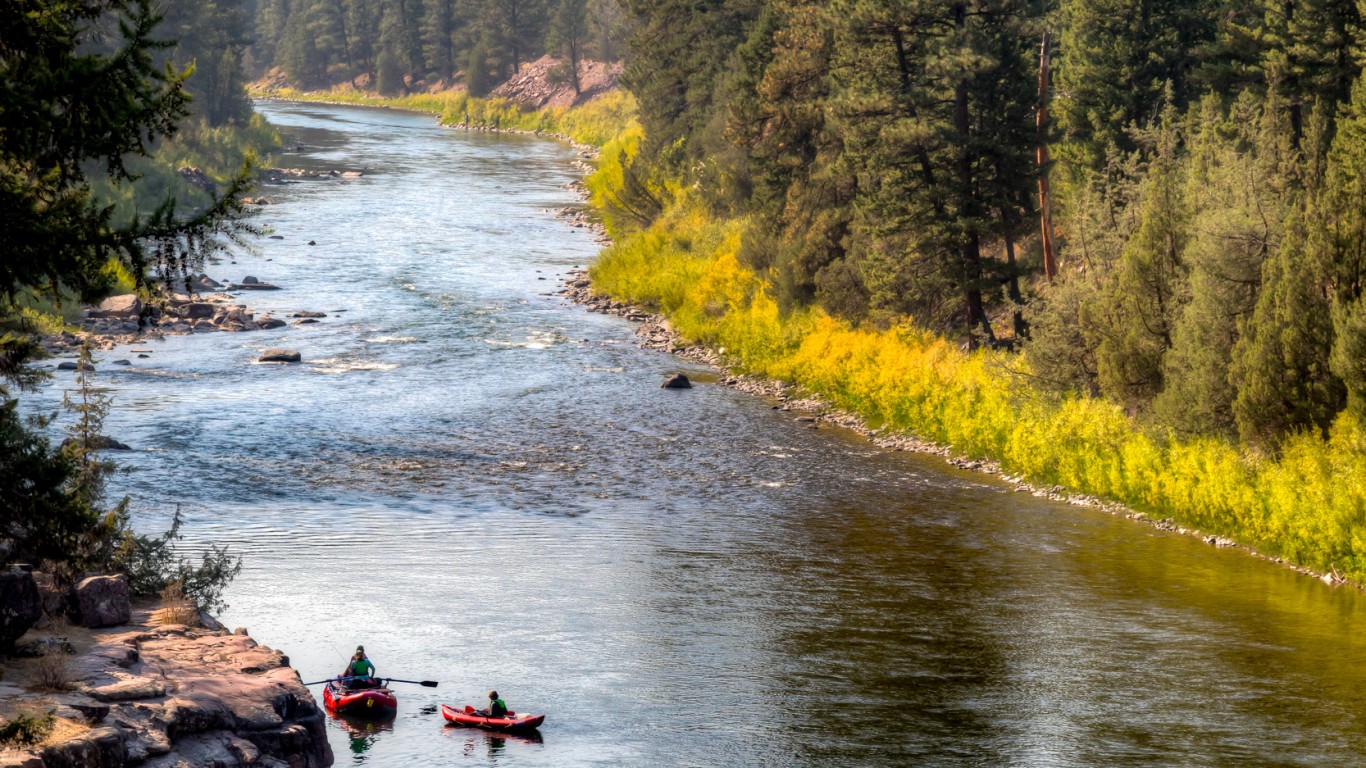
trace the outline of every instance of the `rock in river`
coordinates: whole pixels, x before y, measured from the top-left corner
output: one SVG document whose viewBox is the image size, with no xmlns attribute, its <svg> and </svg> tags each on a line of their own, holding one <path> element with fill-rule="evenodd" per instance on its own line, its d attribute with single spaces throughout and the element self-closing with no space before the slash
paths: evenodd
<svg viewBox="0 0 1366 768">
<path fill-rule="evenodd" d="M 265 350 L 258 359 L 259 362 L 277 362 L 292 363 L 301 361 L 301 355 L 298 351 L 279 348 Z"/>
<path fill-rule="evenodd" d="M 89 449 L 93 450 L 133 450 L 130 446 L 114 438 L 104 435 L 97 435 L 90 439 Z M 75 442 L 75 438 L 67 437 L 62 443 L 62 447 Z"/>
<path fill-rule="evenodd" d="M 660 388 L 677 389 L 681 389 L 692 388 L 692 384 L 684 374 L 676 373 L 665 380 Z"/>
</svg>

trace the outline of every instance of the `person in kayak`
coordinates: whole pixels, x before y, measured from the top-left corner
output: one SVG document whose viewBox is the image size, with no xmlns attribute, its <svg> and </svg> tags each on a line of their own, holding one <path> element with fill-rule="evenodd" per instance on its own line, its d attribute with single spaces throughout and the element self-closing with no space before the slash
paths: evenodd
<svg viewBox="0 0 1366 768">
<path fill-rule="evenodd" d="M 496 690 L 491 690 L 488 695 L 490 699 L 490 704 L 488 708 L 483 710 L 479 710 L 475 713 L 485 717 L 495 717 L 500 718 L 506 716 L 508 710 L 504 701 L 499 698 Z"/>
<path fill-rule="evenodd" d="M 363 646 L 358 646 L 351 660 L 344 671 L 339 677 L 351 679 L 343 681 L 346 686 L 352 688 L 368 688 L 377 686 L 374 677 L 375 667 L 365 654 Z"/>
</svg>

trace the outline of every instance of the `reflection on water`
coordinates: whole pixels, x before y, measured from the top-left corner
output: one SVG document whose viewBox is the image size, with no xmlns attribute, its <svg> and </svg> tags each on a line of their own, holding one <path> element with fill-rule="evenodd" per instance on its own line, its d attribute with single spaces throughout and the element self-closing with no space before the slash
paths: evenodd
<svg viewBox="0 0 1366 768">
<path fill-rule="evenodd" d="M 460 755 L 466 758 L 486 758 L 491 763 L 508 752 L 509 743 L 514 746 L 535 745 L 544 745 L 544 738 L 538 730 L 525 733 L 514 733 L 496 732 L 448 724 L 444 727 L 448 737 L 461 742 Z"/>
<path fill-rule="evenodd" d="M 110 491 L 133 495 L 137 526 L 161 529 L 181 504 L 189 542 L 223 541 L 247 556 L 223 620 L 286 652 L 308 680 L 330 676 L 360 642 L 386 677 L 440 680 L 440 688 L 403 687 L 393 728 L 356 735 L 331 721 L 334 752 L 386 766 L 752 766 L 1352 766 L 1366 764 L 1366 657 L 1362 597 L 1224 549 L 1034 498 L 928 458 L 887 453 L 841 431 L 812 430 L 762 401 L 708 384 L 707 372 L 681 365 L 699 386 L 681 393 L 658 389 L 680 361 L 633 347 L 629 323 L 573 308 L 551 294 L 553 277 L 592 258 L 592 237 L 553 218 L 553 209 L 571 203 L 572 152 L 540 139 L 440 130 L 427 116 L 339 107 L 268 105 L 269 116 L 313 151 L 287 163 L 365 171 L 354 183 L 308 182 L 270 189 L 260 220 L 284 238 L 208 271 L 221 280 L 252 274 L 283 288 L 247 299 L 259 310 L 328 312 L 318 323 L 257 333 L 168 338 L 129 368 L 100 366 L 99 379 L 116 400 L 107 432 L 132 446 Z M 543 741 L 446 727 L 435 705 L 479 702 L 495 687 L 513 709 L 547 714 Z M 252 365 L 264 347 L 299 349 L 303 365 Z M 73 378 L 64 371 L 34 407 L 53 407 Z"/>
<path fill-rule="evenodd" d="M 386 719 L 362 718 L 350 717 L 334 713 L 329 713 L 330 722 L 345 734 L 354 763 L 366 762 L 366 754 L 382 734 L 394 732 L 393 721 Z"/>
</svg>

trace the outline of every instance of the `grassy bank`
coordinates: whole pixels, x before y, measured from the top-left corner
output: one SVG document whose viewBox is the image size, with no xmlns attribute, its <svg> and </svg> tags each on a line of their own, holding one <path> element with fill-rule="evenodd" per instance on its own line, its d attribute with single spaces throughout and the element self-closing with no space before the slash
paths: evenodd
<svg viewBox="0 0 1366 768">
<path fill-rule="evenodd" d="M 634 120 L 635 100 L 625 91 L 612 91 L 587 103 L 571 108 L 554 108 L 527 110 L 507 99 L 470 97 L 462 91 L 416 94 L 394 97 L 384 97 L 348 86 L 338 86 L 325 91 L 303 91 L 287 88 L 252 90 L 253 97 L 386 107 L 431 113 L 439 116 L 442 124 L 453 126 L 467 124 L 473 127 L 514 131 L 540 132 L 565 136 L 578 143 L 602 147 Z"/>
<path fill-rule="evenodd" d="M 438 113 L 446 123 L 484 126 L 555 133 L 604 148 L 599 169 L 587 183 L 594 203 L 617 240 L 590 269 L 595 289 L 619 299 L 662 311 L 686 339 L 721 349 L 743 371 L 794 382 L 877 424 L 947 445 L 969 457 L 992 459 L 1037 485 L 1057 485 L 1111 499 L 1183 526 L 1226 537 L 1300 565 L 1366 583 L 1366 427 L 1343 415 L 1327 440 L 1308 433 L 1292 437 L 1279 457 L 1260 456 L 1222 439 L 1184 440 L 1143 430 L 1113 403 L 1082 397 L 1058 398 L 1037 389 L 1019 356 L 997 351 L 963 352 L 958 346 L 908 323 L 886 330 L 852 327 L 812 307 L 782 314 L 763 277 L 742 265 L 737 256 L 747 220 L 717 220 L 678 186 L 663 182 L 660 197 L 671 201 L 662 217 L 641 231 L 615 216 L 609 204 L 625 182 L 620 157 L 634 154 L 642 137 L 628 96 L 615 96 L 573 110 L 525 112 L 504 101 L 470 99 L 460 95 L 415 96 L 390 100 L 344 91 L 319 94 L 275 93 L 280 97 L 400 107 Z"/>
</svg>

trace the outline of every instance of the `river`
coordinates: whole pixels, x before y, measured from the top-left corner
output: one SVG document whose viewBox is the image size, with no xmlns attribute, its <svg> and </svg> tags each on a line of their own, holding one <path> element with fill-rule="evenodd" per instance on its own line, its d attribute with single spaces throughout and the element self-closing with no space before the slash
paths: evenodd
<svg viewBox="0 0 1366 768">
<path fill-rule="evenodd" d="M 177 504 L 186 516 L 187 543 L 224 542 L 247 557 L 223 621 L 288 654 L 306 680 L 328 677 L 363 643 L 383 676 L 440 681 L 439 689 L 397 684 L 401 710 L 394 724 L 367 731 L 328 721 L 338 765 L 419 766 L 1346 766 L 1366 764 L 1366 644 L 1362 596 L 1246 556 L 1097 512 L 1034 498 L 984 476 L 954 470 L 938 458 L 887 452 L 846 431 L 811 428 L 764 400 L 714 385 L 714 373 L 635 346 L 629 321 L 589 313 L 553 295 L 564 272 L 593 259 L 593 235 L 555 219 L 555 210 L 573 204 L 574 150 L 546 139 L 440 129 L 430 116 L 376 109 L 273 103 L 259 108 L 307 151 L 282 157 L 280 165 L 364 171 L 363 177 L 273 186 L 258 221 L 280 236 L 207 271 L 220 280 L 253 275 L 283 289 L 241 295 L 256 312 L 326 311 L 320 323 L 269 331 L 172 337 L 100 355 L 133 359 L 132 367 L 100 365 L 98 380 L 116 400 L 106 430 L 136 450 L 114 456 L 124 468 L 110 490 L 131 495 L 139 528 L 163 528 Z M 538 739 L 443 727 L 436 703 L 483 705 L 495 686 L 513 709 L 548 714 Z M 254 364 L 262 348 L 284 346 L 304 354 L 298 365 Z M 663 376 L 680 369 L 696 379 L 694 390 L 660 390 Z M 72 376 L 63 371 L 38 402 L 55 401 Z"/>
</svg>

